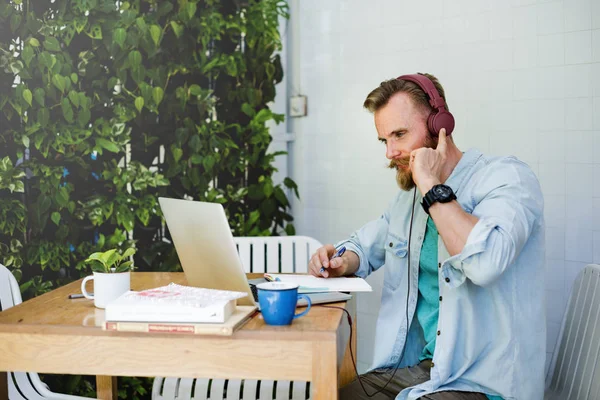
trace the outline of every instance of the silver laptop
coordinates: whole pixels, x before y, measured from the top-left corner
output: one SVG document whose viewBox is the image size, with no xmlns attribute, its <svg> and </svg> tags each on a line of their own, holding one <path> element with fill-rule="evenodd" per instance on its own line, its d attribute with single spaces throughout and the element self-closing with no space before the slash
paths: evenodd
<svg viewBox="0 0 600 400">
<path fill-rule="evenodd" d="M 206 288 L 245 292 L 249 295 L 237 301 L 239 305 L 258 305 L 255 286 L 261 280 L 253 280 L 249 284 L 240 258 L 222 204 L 166 198 L 159 197 L 159 203 L 189 285 Z M 313 304 L 349 300 L 352 295 L 336 292 L 308 294 Z M 299 301 L 298 305 L 305 305 L 306 301 Z"/>
</svg>

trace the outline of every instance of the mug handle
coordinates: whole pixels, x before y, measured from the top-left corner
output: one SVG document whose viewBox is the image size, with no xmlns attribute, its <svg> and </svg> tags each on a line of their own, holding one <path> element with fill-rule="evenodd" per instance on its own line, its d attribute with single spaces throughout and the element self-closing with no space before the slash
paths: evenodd
<svg viewBox="0 0 600 400">
<path fill-rule="evenodd" d="M 311 307 L 311 301 L 309 296 L 303 294 L 299 294 L 298 297 L 298 299 L 304 299 L 307 301 L 307 305 L 306 310 L 298 314 L 295 314 L 293 318 L 294 319 L 301 317 L 308 313 Z"/>
<path fill-rule="evenodd" d="M 86 299 L 94 300 L 94 295 L 87 292 L 85 288 L 86 283 L 90 280 L 94 280 L 94 276 L 92 275 L 84 278 L 81 285 L 81 291 L 83 295 Z"/>
</svg>

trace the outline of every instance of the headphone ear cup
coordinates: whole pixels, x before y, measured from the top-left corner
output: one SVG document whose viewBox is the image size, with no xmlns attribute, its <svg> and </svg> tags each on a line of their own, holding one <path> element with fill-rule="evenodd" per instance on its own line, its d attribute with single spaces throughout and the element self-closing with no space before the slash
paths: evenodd
<svg viewBox="0 0 600 400">
<path fill-rule="evenodd" d="M 433 134 L 437 136 L 442 128 L 445 128 L 447 137 L 451 134 L 455 126 L 455 121 L 453 115 L 449 112 L 445 110 L 440 110 L 439 112 L 430 114 L 428 121 L 428 128 Z"/>
</svg>

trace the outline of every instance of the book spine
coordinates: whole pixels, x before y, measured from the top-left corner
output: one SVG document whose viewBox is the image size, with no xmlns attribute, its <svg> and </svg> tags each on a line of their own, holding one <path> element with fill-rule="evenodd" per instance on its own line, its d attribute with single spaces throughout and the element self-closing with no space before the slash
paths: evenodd
<svg viewBox="0 0 600 400">
<path fill-rule="evenodd" d="M 204 334 L 227 335 L 231 335 L 234 330 L 230 327 L 214 326 L 214 327 L 204 324 L 184 324 L 162 323 L 125 322 L 118 322 L 106 321 L 104 324 L 104 329 L 108 331 L 160 333 L 189 334 Z"/>
</svg>

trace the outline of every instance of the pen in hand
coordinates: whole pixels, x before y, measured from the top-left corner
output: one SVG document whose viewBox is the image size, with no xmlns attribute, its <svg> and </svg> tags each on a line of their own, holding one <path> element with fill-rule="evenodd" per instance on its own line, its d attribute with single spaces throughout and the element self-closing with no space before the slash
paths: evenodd
<svg viewBox="0 0 600 400">
<path fill-rule="evenodd" d="M 334 259 L 335 258 L 341 257 L 345 252 L 346 250 L 345 246 L 342 246 L 341 248 L 337 250 L 335 254 L 330 258 L 330 261 Z M 319 274 L 323 274 L 324 271 L 325 273 L 326 268 L 323 266 L 322 266 L 319 272 L 321 273 Z"/>
</svg>

